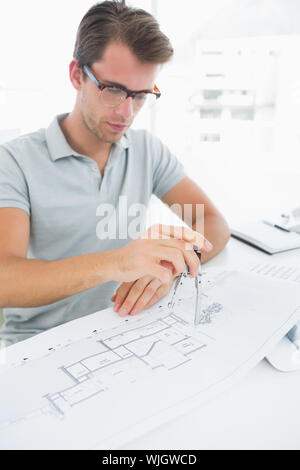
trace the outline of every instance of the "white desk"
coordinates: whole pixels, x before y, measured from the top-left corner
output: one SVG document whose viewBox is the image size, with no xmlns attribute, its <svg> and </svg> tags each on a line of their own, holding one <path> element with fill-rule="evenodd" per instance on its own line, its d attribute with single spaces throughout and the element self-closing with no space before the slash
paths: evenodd
<svg viewBox="0 0 300 470">
<path fill-rule="evenodd" d="M 231 389 L 216 398 L 185 415 L 143 436 L 127 445 L 124 449 L 300 449 L 300 372 L 283 373 L 276 370 L 265 360 L 259 363 L 245 378 Z M 250 261 L 267 262 L 300 266 L 300 249 L 280 254 L 270 256 L 237 240 L 231 239 L 224 251 L 208 263 L 213 266 L 240 267 Z"/>
</svg>

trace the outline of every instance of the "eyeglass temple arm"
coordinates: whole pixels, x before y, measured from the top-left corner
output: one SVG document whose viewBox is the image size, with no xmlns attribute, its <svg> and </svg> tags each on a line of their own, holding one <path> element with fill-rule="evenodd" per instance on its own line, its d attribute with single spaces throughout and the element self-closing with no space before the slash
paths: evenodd
<svg viewBox="0 0 300 470">
<path fill-rule="evenodd" d="M 91 71 L 88 67 L 89 66 L 84 65 L 83 68 L 83 70 L 89 77 L 97 86 L 99 89 L 101 85 L 100 84 L 96 77 L 95 77 Z"/>
</svg>

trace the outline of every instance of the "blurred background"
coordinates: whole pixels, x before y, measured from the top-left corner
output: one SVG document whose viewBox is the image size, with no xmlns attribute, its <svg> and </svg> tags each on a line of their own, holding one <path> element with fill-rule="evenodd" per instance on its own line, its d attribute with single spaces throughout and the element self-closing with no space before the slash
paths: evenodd
<svg viewBox="0 0 300 470">
<path fill-rule="evenodd" d="M 175 49 L 174 60 L 163 68 L 157 84 L 163 94 L 154 110 L 141 112 L 134 125 L 137 129 L 144 126 L 161 138 L 183 163 L 188 174 L 205 190 L 231 223 L 281 213 L 300 204 L 300 164 L 299 157 L 300 135 L 298 120 L 300 101 L 300 2 L 295 0 L 186 0 L 131 0 L 128 4 L 146 9 L 156 16 L 163 30 L 170 38 Z M 84 0 L 53 0 L 49 2 L 42 0 L 1 0 L 0 13 L 0 141 L 47 126 L 56 114 L 71 111 L 75 97 L 75 92 L 68 79 L 68 66 L 71 61 L 77 28 L 82 17 L 94 1 Z M 151 222 L 156 222 L 166 209 L 154 198 L 152 202 Z"/>
</svg>

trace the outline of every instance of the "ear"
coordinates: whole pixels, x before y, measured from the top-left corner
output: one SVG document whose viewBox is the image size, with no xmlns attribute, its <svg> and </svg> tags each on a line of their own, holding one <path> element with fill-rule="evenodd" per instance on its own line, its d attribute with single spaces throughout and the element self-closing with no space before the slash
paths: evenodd
<svg viewBox="0 0 300 470">
<path fill-rule="evenodd" d="M 78 66 L 78 61 L 77 59 L 73 59 L 69 65 L 69 74 L 70 80 L 74 88 L 79 91 L 82 87 L 83 79 L 83 73 L 82 69 Z"/>
</svg>

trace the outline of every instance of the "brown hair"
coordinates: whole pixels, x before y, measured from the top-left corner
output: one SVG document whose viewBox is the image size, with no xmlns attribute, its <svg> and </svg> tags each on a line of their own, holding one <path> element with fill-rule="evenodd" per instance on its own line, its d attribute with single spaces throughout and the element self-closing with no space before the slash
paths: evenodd
<svg viewBox="0 0 300 470">
<path fill-rule="evenodd" d="M 100 60 L 107 45 L 113 41 L 120 42 L 128 46 L 136 56 L 142 63 L 146 62 L 158 64 L 166 63 L 173 56 L 173 48 L 168 38 L 160 30 L 159 24 L 151 14 L 142 9 L 133 8 L 125 5 L 125 1 L 110 0 L 106 0 L 91 7 L 82 19 L 78 29 L 77 34 L 73 57 L 78 60 L 78 64 L 81 68 L 84 64 L 90 66 L 96 61 Z"/>
</svg>

